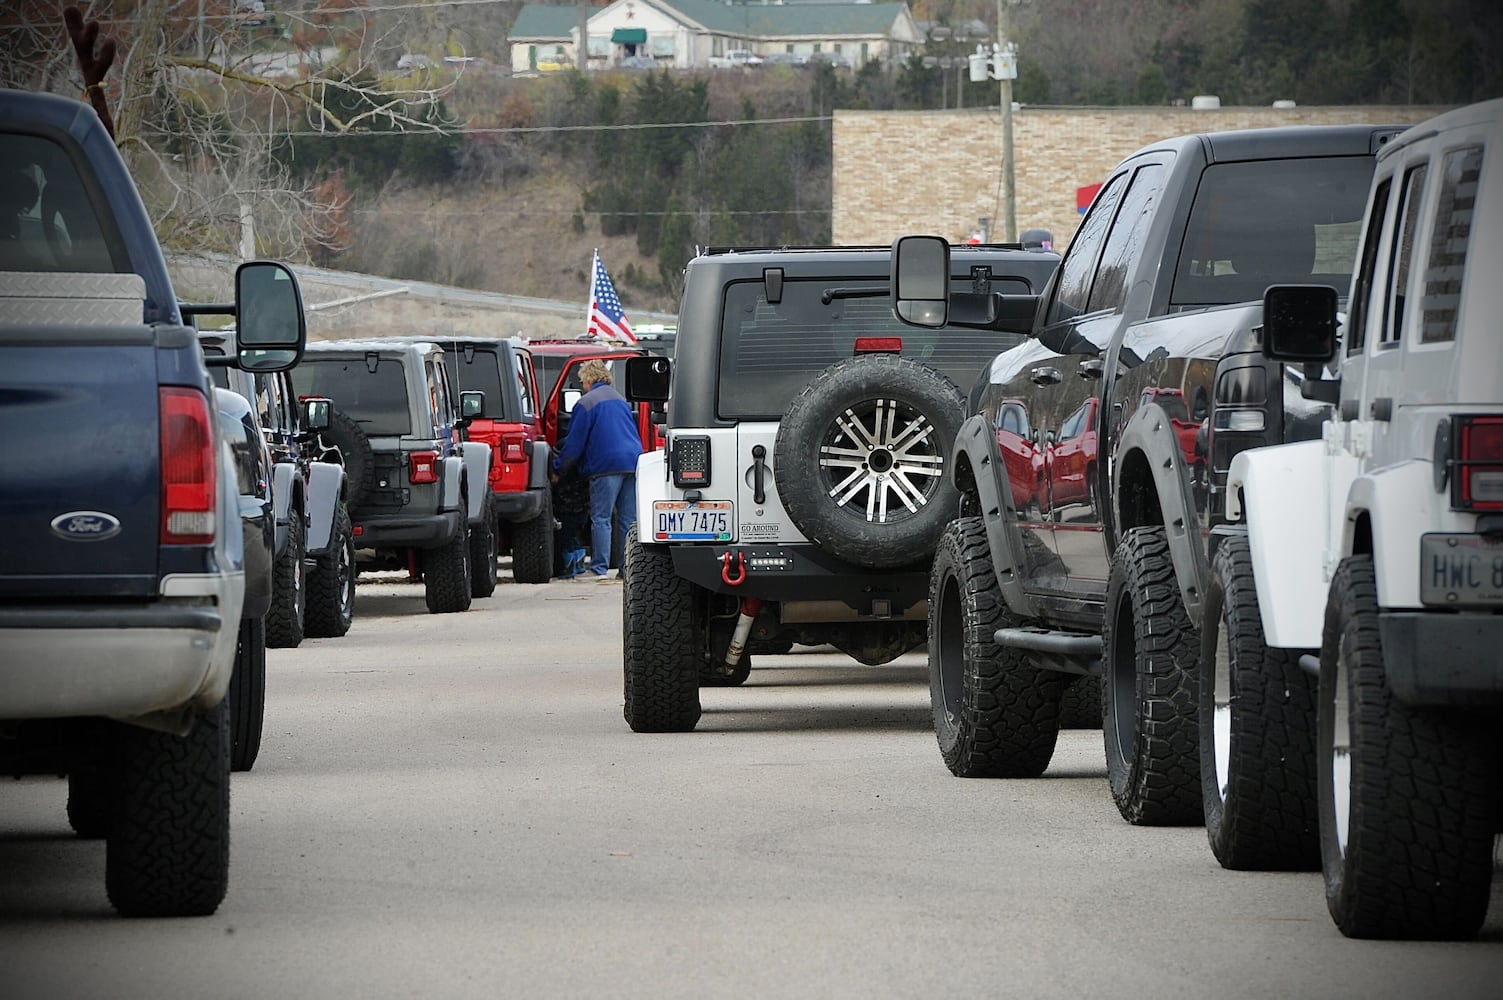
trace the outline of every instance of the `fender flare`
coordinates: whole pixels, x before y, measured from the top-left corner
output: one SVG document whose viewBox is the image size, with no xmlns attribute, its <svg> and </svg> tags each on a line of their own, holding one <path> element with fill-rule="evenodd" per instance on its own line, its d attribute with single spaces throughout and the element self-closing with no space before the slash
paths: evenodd
<svg viewBox="0 0 1503 1000">
<path fill-rule="evenodd" d="M 643 544 L 650 544 L 650 538 L 642 537 L 644 521 L 651 520 L 652 503 L 656 500 L 668 499 L 668 482 L 665 450 L 644 452 L 638 459 L 635 481 L 639 539 Z M 652 531 L 649 524 L 645 530 Z"/>
<path fill-rule="evenodd" d="M 962 468 L 969 468 L 975 484 L 995 574 L 1008 606 L 1015 614 L 1029 618 L 1038 618 L 1037 608 L 1024 589 L 1020 554 L 1024 551 L 1010 487 L 990 423 L 982 413 L 966 418 L 961 425 L 952 454 L 951 475 L 956 477 Z"/>
<path fill-rule="evenodd" d="M 322 555 L 328 550 L 338 509 L 346 496 L 345 474 L 342 467 L 332 463 L 316 462 L 310 465 L 307 487 L 308 491 L 307 504 L 309 528 L 307 546 L 309 556 Z"/>
<path fill-rule="evenodd" d="M 291 462 L 278 462 L 272 468 L 272 497 L 275 522 L 275 549 L 277 554 L 281 554 L 285 549 L 290 521 L 298 506 L 295 495 L 297 489 L 298 471 L 296 464 Z"/>
<path fill-rule="evenodd" d="M 546 441 L 540 438 L 532 441 L 531 448 L 528 489 L 546 489 L 550 488 L 549 474 L 551 470 L 551 451 Z"/>
<path fill-rule="evenodd" d="M 491 450 L 489 446 L 478 442 L 462 442 L 457 449 L 464 468 L 465 475 L 467 516 L 470 524 L 477 524 L 482 516 L 484 499 L 489 489 L 489 474 Z"/>
<path fill-rule="evenodd" d="M 465 467 L 462 458 L 456 453 L 445 457 L 441 460 L 440 493 L 439 511 L 444 512 L 457 510 L 460 505 Z M 467 493 L 464 499 L 468 499 Z"/>
<path fill-rule="evenodd" d="M 1199 537 L 1199 522 L 1195 515 L 1189 471 L 1169 417 L 1157 403 L 1150 403 L 1137 410 L 1121 432 L 1114 455 L 1111 521 L 1117 528 L 1117 542 L 1124 531 L 1120 505 L 1121 471 L 1125 459 L 1136 451 L 1146 459 L 1154 484 L 1179 588 L 1190 621 L 1198 630 L 1202 624 L 1205 587 L 1209 577 L 1209 565 L 1204 544 Z"/>
<path fill-rule="evenodd" d="M 1411 460 L 1362 475 L 1354 475 L 1347 489 L 1338 496 L 1342 518 L 1339 557 L 1350 555 L 1356 547 L 1357 524 L 1365 517 L 1370 535 L 1379 607 L 1386 608 L 1420 608 L 1419 585 L 1421 577 L 1420 538 L 1427 525 L 1436 524 L 1436 508 L 1448 510 L 1448 497 L 1434 490 L 1431 463 Z"/>
<path fill-rule="evenodd" d="M 1329 500 L 1344 497 L 1350 477 L 1340 479 L 1340 463 L 1328 457 L 1325 442 L 1318 440 L 1247 450 L 1234 457 L 1227 477 L 1227 520 L 1245 522 L 1266 645 L 1277 648 L 1319 649 L 1330 576 Z"/>
</svg>

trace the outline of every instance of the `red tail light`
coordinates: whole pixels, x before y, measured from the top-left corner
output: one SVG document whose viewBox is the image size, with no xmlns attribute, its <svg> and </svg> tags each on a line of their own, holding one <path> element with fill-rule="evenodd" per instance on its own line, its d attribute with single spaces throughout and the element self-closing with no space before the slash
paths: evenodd
<svg viewBox="0 0 1503 1000">
<path fill-rule="evenodd" d="M 1469 510 L 1503 510 L 1503 417 L 1475 417 L 1455 417 L 1456 453 L 1456 471 L 1453 506 Z"/>
<path fill-rule="evenodd" d="M 900 353 L 902 348 L 902 337 L 857 337 L 854 342 L 854 354 L 859 355 L 877 353 Z"/>
<path fill-rule="evenodd" d="M 437 482 L 438 478 L 437 468 L 439 457 L 436 452 L 414 452 L 409 455 L 409 479 L 412 484 L 428 484 Z"/>
<path fill-rule="evenodd" d="M 507 463 L 518 463 L 523 461 L 527 454 L 527 436 L 522 433 L 507 433 L 502 436 L 502 442 L 498 449 L 498 460 Z"/>
<path fill-rule="evenodd" d="M 214 437 L 208 400 L 201 392 L 187 388 L 163 387 L 160 391 L 160 432 L 162 500 L 160 539 L 162 544 L 208 544 L 214 542 L 216 525 L 217 471 Z"/>
</svg>

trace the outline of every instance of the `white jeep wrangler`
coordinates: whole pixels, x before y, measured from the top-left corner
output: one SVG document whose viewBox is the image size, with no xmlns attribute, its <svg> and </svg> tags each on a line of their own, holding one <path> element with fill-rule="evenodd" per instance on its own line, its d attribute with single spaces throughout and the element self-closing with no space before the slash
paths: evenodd
<svg viewBox="0 0 1503 1000">
<path fill-rule="evenodd" d="M 642 455 L 636 475 L 638 524 L 627 536 L 623 562 L 625 719 L 635 731 L 691 731 L 700 718 L 699 687 L 740 684 L 751 670 L 751 655 L 785 652 L 795 643 L 833 645 L 864 664 L 882 664 L 926 642 L 928 573 L 939 534 L 958 509 L 961 495 L 946 471 L 964 408 L 962 392 L 995 354 L 1022 336 L 954 327 L 916 331 L 893 318 L 888 247 L 755 250 L 708 250 L 689 261 L 673 359 L 654 356 L 627 359 L 625 387 L 629 399 L 667 404 L 665 449 Z M 1058 255 L 978 245 L 954 252 L 949 284 L 960 299 L 991 290 L 1037 294 L 1058 265 Z"/>
<path fill-rule="evenodd" d="M 1488 907 L 1500 797 L 1498 722 L 1503 721 L 1503 336 L 1503 100 L 1447 112 L 1404 133 L 1379 153 L 1340 350 L 1334 289 L 1275 285 L 1265 296 L 1264 352 L 1273 359 L 1305 364 L 1304 395 L 1339 404 L 1322 440 L 1244 452 L 1230 466 L 1228 513 L 1245 521 L 1251 573 L 1232 576 L 1222 626 L 1240 634 L 1223 643 L 1217 757 L 1233 771 L 1247 763 L 1239 741 L 1239 683 L 1254 685 L 1260 649 L 1309 650 L 1300 665 L 1318 670 L 1316 765 L 1321 854 L 1329 909 L 1342 932 L 1353 937 L 1462 938 L 1476 934 Z"/>
</svg>

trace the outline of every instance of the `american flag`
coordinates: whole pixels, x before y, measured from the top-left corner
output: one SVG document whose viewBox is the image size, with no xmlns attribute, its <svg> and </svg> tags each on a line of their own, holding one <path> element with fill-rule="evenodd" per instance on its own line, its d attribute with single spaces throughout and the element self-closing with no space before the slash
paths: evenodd
<svg viewBox="0 0 1503 1000">
<path fill-rule="evenodd" d="M 610 340 L 618 340 L 633 344 L 638 343 L 611 280 L 596 249 L 594 256 L 588 320 L 588 333 Z"/>
</svg>

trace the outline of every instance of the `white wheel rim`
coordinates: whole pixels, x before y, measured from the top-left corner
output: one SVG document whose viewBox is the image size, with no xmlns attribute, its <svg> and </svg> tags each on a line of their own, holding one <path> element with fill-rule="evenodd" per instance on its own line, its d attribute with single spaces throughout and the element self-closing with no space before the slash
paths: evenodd
<svg viewBox="0 0 1503 1000">
<path fill-rule="evenodd" d="M 1229 635 L 1224 618 L 1218 624 L 1214 665 L 1213 694 L 1214 703 L 1212 724 L 1214 760 L 1219 797 L 1224 803 L 1229 783 L 1230 761 L 1230 747 L 1232 720 L 1229 641 Z"/>
<path fill-rule="evenodd" d="M 1330 763 L 1333 795 L 1334 827 L 1337 845 L 1343 857 L 1346 853 L 1349 833 L 1351 788 L 1351 708 L 1347 684 L 1347 639 L 1343 636 L 1335 659 L 1333 731 L 1331 759 Z"/>
<path fill-rule="evenodd" d="M 895 399 L 875 399 L 858 410 L 850 406 L 837 416 L 819 451 L 819 466 L 824 474 L 827 494 L 837 505 L 874 523 L 885 523 L 914 515 L 926 506 L 942 482 L 945 459 L 938 442 L 935 427 L 927 417 Z"/>
</svg>

